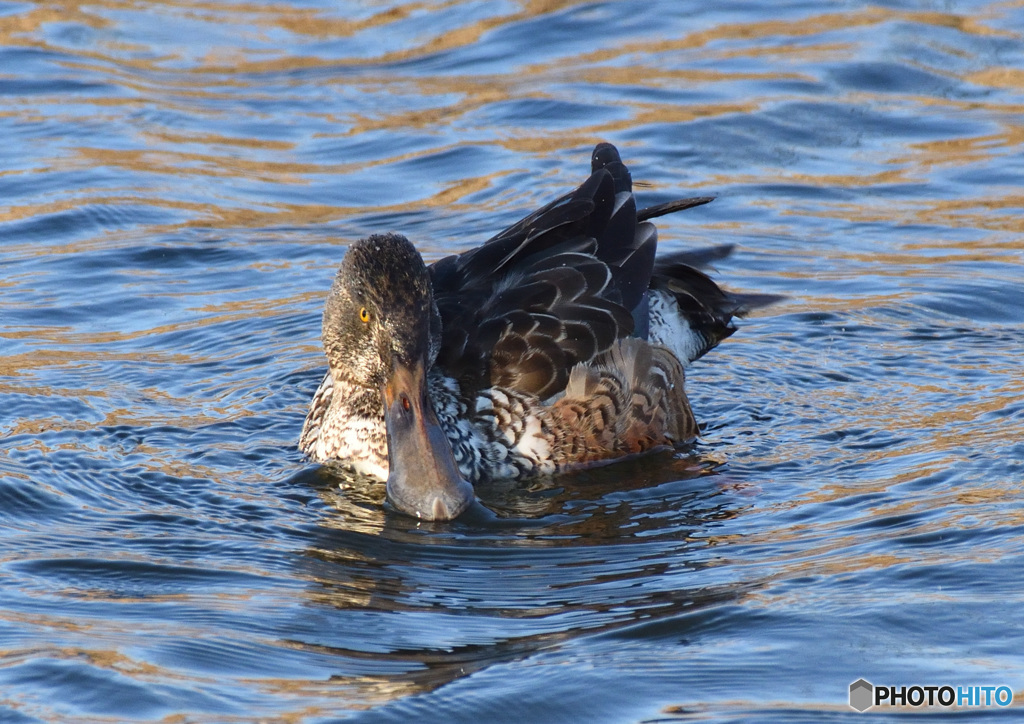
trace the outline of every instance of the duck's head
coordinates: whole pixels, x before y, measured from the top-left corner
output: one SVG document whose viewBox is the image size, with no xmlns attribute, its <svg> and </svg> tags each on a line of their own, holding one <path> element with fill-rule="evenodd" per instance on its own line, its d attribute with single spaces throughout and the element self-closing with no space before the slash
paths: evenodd
<svg viewBox="0 0 1024 724">
<path fill-rule="evenodd" d="M 328 296 L 323 317 L 322 340 L 334 380 L 380 391 L 388 439 L 389 475 L 387 482 L 387 499 L 401 511 L 427 520 L 447 520 L 456 517 L 474 501 L 473 487 L 460 475 L 450 446 L 428 398 L 427 373 L 437 354 L 441 336 L 441 320 L 433 300 L 429 274 L 420 254 L 403 235 L 373 235 L 354 244 L 348 250 Z"/>
</svg>

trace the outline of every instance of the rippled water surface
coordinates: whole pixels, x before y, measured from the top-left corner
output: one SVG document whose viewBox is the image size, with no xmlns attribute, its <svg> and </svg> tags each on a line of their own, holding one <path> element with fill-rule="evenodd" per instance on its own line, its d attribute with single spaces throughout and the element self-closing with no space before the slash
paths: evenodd
<svg viewBox="0 0 1024 724">
<path fill-rule="evenodd" d="M 1024 154 L 1024 2 L 779 3 L 537 0 L 471 1 L 298 0 L 270 3 L 0 2 L 0 718 L 4 721 L 557 721 L 819 721 L 851 717 L 846 690 L 860 676 L 879 684 L 1008 685 L 1024 697 Z M 325 368 L 318 335 L 323 298 L 348 242 L 372 231 L 402 230 L 431 258 L 469 248 L 585 178 L 593 143 L 617 143 L 648 205 L 681 195 L 716 194 L 714 204 L 660 220 L 663 249 L 736 243 L 713 274 L 732 290 L 786 295 L 691 369 L 688 390 L 705 433 L 693 450 L 640 459 L 587 474 L 479 490 L 496 517 L 424 525 L 385 509 L 382 491 L 305 462 L 295 448 L 306 405 Z M 971 713 L 1013 716 L 1014 708 Z"/>
</svg>

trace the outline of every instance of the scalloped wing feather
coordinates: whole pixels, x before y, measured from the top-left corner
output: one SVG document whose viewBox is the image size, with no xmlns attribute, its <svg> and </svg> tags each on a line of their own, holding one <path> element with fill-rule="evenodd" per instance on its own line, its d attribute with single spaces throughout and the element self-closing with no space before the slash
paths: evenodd
<svg viewBox="0 0 1024 724">
<path fill-rule="evenodd" d="M 650 280 L 656 237 L 647 233 L 637 234 L 636 207 L 628 190 L 618 191 L 623 179 L 600 167 L 574 192 L 552 203 L 499 234 L 484 245 L 456 257 L 442 259 L 430 268 L 435 298 L 442 320 L 442 343 L 437 363 L 447 374 L 458 379 L 466 395 L 496 384 L 545 399 L 564 390 L 572 364 L 589 361 L 634 330 L 630 309 Z M 630 293 L 625 306 L 623 289 Z"/>
</svg>

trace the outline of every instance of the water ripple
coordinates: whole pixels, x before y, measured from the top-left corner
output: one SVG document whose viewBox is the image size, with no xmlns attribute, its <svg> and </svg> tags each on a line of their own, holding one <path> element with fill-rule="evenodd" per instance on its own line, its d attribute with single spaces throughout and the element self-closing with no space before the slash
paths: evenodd
<svg viewBox="0 0 1024 724">
<path fill-rule="evenodd" d="M 836 720 L 845 715 L 849 681 L 1009 684 L 1018 679 L 1024 415 L 1020 377 L 1022 68 L 1021 3 L 778 4 L 693 6 L 663 2 L 343 2 L 337 3 L 87 5 L 0 2 L 0 336 L 0 719 L 15 721 L 214 721 L 444 718 L 448 721 Z M 323 297 L 349 241 L 370 232 L 396 228 L 414 239 L 429 260 L 469 248 L 581 180 L 598 139 L 619 145 L 645 204 L 705 192 L 716 202 L 659 223 L 660 244 L 668 251 L 730 241 L 738 250 L 712 272 L 732 289 L 785 295 L 688 372 L 688 388 L 704 434 L 693 447 L 587 473 L 479 489 L 485 508 L 450 524 L 424 524 L 391 511 L 379 483 L 304 462 L 295 447 L 306 405 L 325 369 L 318 336 Z"/>
</svg>

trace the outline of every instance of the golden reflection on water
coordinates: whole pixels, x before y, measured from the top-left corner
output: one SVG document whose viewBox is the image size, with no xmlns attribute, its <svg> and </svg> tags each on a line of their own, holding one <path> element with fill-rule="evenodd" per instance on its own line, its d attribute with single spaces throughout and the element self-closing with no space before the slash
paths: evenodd
<svg viewBox="0 0 1024 724">
<path fill-rule="evenodd" d="M 1018 89 L 1024 89 L 1024 70 L 1018 68 L 997 67 L 985 69 L 968 75 L 964 79 L 983 87 Z"/>
<path fill-rule="evenodd" d="M 950 28 L 975 36 L 1017 37 L 986 22 L 1003 16 L 1015 4 L 985 7 L 969 16 L 930 11 L 910 12 L 879 7 L 824 13 L 805 18 L 722 25 L 696 30 L 678 38 L 658 38 L 597 49 L 575 57 L 520 65 L 501 75 L 403 75 L 391 66 L 378 74 L 362 72 L 356 79 L 329 73 L 324 81 L 364 87 L 375 93 L 414 93 L 425 99 L 455 97 L 454 103 L 413 110 L 396 109 L 373 118 L 355 111 L 338 121 L 340 137 L 380 130 L 431 129 L 502 102 L 545 97 L 562 80 L 598 86 L 631 86 L 641 78 L 648 87 L 708 86 L 744 80 L 813 82 L 807 71 L 743 72 L 674 69 L 661 60 L 699 50 L 703 58 L 761 57 L 767 54 L 814 57 L 846 55 L 843 45 L 807 43 L 806 38 L 859 26 L 872 27 L 896 21 Z M 147 56 L 137 44 L 124 44 L 101 32 L 96 49 L 57 48 L 47 36 L 48 25 L 73 22 L 103 32 L 115 26 L 105 12 L 135 9 L 133 3 L 104 1 L 97 4 L 43 3 L 0 19 L 0 43 L 70 52 L 85 65 L 63 61 L 69 71 L 86 69 L 106 75 L 115 85 L 134 91 L 138 97 L 87 97 L 82 103 L 180 108 L 184 99 L 216 99 L 229 86 L 260 97 L 259 75 L 320 67 L 330 71 L 345 66 L 386 66 L 472 45 L 494 29 L 586 4 L 583 0 L 523 0 L 513 12 L 475 19 L 451 31 L 424 36 L 411 46 L 370 57 L 321 57 L 284 53 L 270 59 L 253 37 L 242 35 L 236 48 L 225 48 L 191 60 L 185 69 L 171 69 L 167 55 Z M 239 178 L 286 185 L 315 185 L 317 175 L 341 176 L 364 168 L 381 168 L 445 148 L 376 158 L 350 164 L 302 162 L 285 158 L 298 150 L 295 142 L 209 132 L 191 136 L 155 126 L 139 130 L 152 147 L 139 149 L 81 147 L 53 162 L 57 168 L 114 167 L 146 175 L 197 175 L 207 178 Z M 815 187 L 858 188 L 886 184 L 918 183 L 937 167 L 983 162 L 995 148 L 1020 146 L 1023 128 L 1009 125 L 1002 134 L 914 143 L 885 162 L 896 168 L 862 174 L 811 174 L 771 168 L 762 174 L 708 176 L 702 183 L 711 187 L 781 181 Z M 295 6 L 179 2 L 179 12 L 204 22 L 224 21 L 255 28 L 320 39 L 381 32 L 416 15 L 446 8 L 451 4 L 413 3 L 373 12 L 353 19 Z M 474 143 L 493 143 L 520 153 L 554 153 L 648 124 L 684 124 L 697 119 L 759 111 L 762 100 L 684 105 L 621 99 L 627 116 L 564 129 L 524 129 Z M 1019 194 L 902 204 L 879 209 L 828 204 L 792 213 L 863 222 L 898 220 L 1019 233 L 1024 229 L 1018 214 L 991 214 L 992 210 L 1020 208 Z M 187 220 L 151 226 L 152 233 L 211 225 L 242 228 L 330 223 L 369 209 L 318 204 L 270 203 L 260 210 L 235 208 L 206 199 L 170 199 L 149 193 L 145 204 L 186 213 Z M 492 187 L 501 176 L 473 176 L 470 169 L 464 178 L 405 204 L 382 199 L 372 208 L 386 213 L 456 205 L 468 196 Z M 86 203 L 120 205 L 132 202 L 132 196 L 79 188 L 71 199 L 0 208 L 0 221 L 15 221 L 72 210 Z M 980 86 L 1021 88 L 1021 71 L 1011 68 L 986 68 L 963 79 Z M 858 105 L 873 99 L 872 94 L 854 93 L 845 100 Z M 230 149 L 268 152 L 265 158 L 246 158 Z M 40 117 L 40 110 L 26 105 L 19 112 L 26 117 Z M 943 102 L 919 97 L 921 103 Z"/>
</svg>

